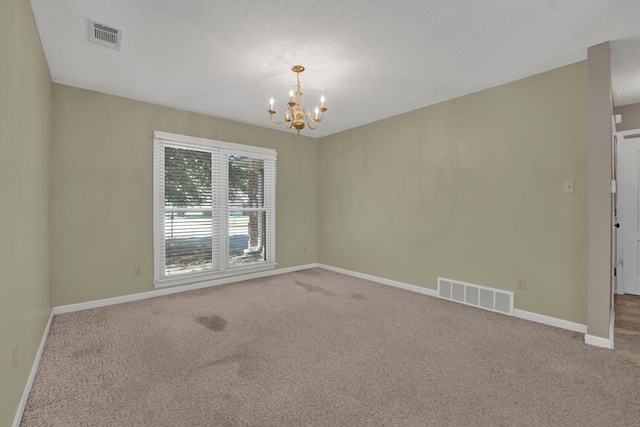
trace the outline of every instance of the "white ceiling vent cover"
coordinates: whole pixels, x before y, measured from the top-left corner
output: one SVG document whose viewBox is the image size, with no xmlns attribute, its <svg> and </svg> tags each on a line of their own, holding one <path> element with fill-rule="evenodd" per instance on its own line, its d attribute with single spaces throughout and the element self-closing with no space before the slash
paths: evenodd
<svg viewBox="0 0 640 427">
<path fill-rule="evenodd" d="M 113 49 L 120 50 L 122 31 L 118 29 L 111 27 L 89 20 L 89 41 L 96 44 Z"/>
<path fill-rule="evenodd" d="M 442 298 L 496 312 L 513 316 L 514 308 L 514 293 L 493 288 L 486 287 L 438 277 L 437 291 L 440 298 Z"/>
</svg>

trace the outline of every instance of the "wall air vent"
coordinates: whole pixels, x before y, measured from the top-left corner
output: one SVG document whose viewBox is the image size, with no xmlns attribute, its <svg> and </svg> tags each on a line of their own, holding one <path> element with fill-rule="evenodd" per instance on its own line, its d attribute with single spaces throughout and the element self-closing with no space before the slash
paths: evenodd
<svg viewBox="0 0 640 427">
<path fill-rule="evenodd" d="M 452 280 L 438 277 L 438 297 L 496 312 L 513 316 L 514 308 L 514 293 L 510 292 Z"/>
<path fill-rule="evenodd" d="M 122 31 L 93 21 L 89 20 L 89 41 L 102 46 L 114 49 L 119 50 L 121 43 Z"/>
</svg>

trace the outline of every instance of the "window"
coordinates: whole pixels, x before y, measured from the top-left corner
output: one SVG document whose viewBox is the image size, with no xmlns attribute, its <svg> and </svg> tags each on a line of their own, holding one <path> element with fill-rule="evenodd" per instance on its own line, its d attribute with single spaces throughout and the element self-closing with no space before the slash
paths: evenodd
<svg viewBox="0 0 640 427">
<path fill-rule="evenodd" d="M 155 131 L 154 136 L 154 285 L 158 287 L 266 269 L 275 268 L 275 204 L 276 154 L 275 150 L 171 134 Z"/>
</svg>

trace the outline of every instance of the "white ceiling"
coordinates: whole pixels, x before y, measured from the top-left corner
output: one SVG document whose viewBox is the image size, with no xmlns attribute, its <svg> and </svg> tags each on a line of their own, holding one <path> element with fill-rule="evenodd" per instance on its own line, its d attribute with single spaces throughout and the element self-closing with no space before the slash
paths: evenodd
<svg viewBox="0 0 640 427">
<path fill-rule="evenodd" d="M 182 0 L 31 0 L 42 43 L 54 82 L 267 127 L 282 128 L 271 124 L 267 113 L 269 96 L 274 96 L 278 113 L 284 112 L 290 86 L 296 81 L 290 66 L 300 64 L 307 68 L 301 75 L 303 105 L 314 108 L 322 91 L 326 97 L 327 115 L 316 131 L 303 130 L 303 134 L 317 138 L 583 60 L 588 47 L 611 40 L 613 85 L 616 106 L 640 102 L 640 0 L 318 0 L 314 1 Z M 88 19 L 123 30 L 121 47 L 119 51 L 88 43 Z"/>
</svg>

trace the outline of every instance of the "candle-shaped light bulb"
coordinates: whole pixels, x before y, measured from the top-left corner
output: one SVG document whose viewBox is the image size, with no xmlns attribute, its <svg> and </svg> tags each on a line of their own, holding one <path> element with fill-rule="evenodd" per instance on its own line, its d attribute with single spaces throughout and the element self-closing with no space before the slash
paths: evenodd
<svg viewBox="0 0 640 427">
<path fill-rule="evenodd" d="M 273 108 L 274 104 L 274 99 L 275 98 L 271 97 L 269 103 L 270 103 L 270 107 Z"/>
<path fill-rule="evenodd" d="M 321 101 L 321 107 L 324 107 L 325 98 L 323 94 L 322 94 L 320 99 Z"/>
<path fill-rule="evenodd" d="M 319 109 L 316 105 L 315 112 L 315 117 L 316 121 L 318 119 Z"/>
<path fill-rule="evenodd" d="M 292 88 L 289 93 L 291 99 L 292 97 L 293 99 L 294 93 L 293 89 Z"/>
</svg>

